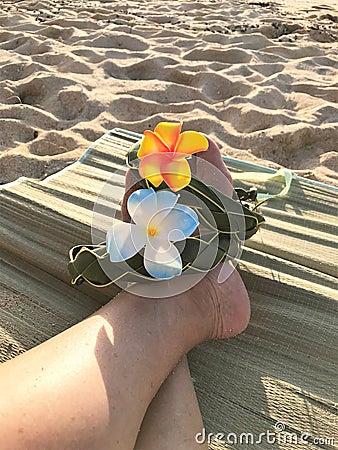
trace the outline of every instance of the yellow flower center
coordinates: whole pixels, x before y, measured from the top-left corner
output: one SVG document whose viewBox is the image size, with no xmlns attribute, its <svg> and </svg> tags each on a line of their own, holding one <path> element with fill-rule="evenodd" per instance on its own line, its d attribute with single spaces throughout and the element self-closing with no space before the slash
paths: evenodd
<svg viewBox="0 0 338 450">
<path fill-rule="evenodd" d="M 157 231 L 155 226 L 149 226 L 148 229 L 148 235 L 151 236 L 155 236 Z"/>
</svg>

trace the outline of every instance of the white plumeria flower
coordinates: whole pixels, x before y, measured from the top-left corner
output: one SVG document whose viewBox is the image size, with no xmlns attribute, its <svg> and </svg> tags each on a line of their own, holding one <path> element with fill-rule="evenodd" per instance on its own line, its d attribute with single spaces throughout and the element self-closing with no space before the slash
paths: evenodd
<svg viewBox="0 0 338 450">
<path fill-rule="evenodd" d="M 169 279 L 182 273 L 182 262 L 180 254 L 173 242 L 184 240 L 194 232 L 198 225 L 198 217 L 194 210 L 184 205 L 177 205 L 179 195 L 169 191 L 161 190 L 157 192 L 151 189 L 141 189 L 132 193 L 127 201 L 127 208 L 134 223 L 119 222 L 109 228 L 106 239 L 106 247 L 112 262 L 120 262 L 130 258 L 144 248 L 144 267 L 152 277 L 160 279 Z"/>
</svg>

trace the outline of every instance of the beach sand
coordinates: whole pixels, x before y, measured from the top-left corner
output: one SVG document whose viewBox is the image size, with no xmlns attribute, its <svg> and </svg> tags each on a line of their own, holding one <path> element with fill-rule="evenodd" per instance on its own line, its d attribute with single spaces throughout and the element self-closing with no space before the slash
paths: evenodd
<svg viewBox="0 0 338 450">
<path fill-rule="evenodd" d="M 205 132 L 215 139 L 226 155 L 272 167 L 287 167 L 306 177 L 331 184 L 337 184 L 338 101 L 338 13 L 332 0 L 315 1 L 299 0 L 291 2 L 226 1 L 96 1 L 28 0 L 24 1 L 0 1 L 0 183 L 10 182 L 21 176 L 44 178 L 78 159 L 90 143 L 112 128 L 119 127 L 141 133 L 161 121 L 184 121 L 184 130 L 191 129 Z"/>
</svg>

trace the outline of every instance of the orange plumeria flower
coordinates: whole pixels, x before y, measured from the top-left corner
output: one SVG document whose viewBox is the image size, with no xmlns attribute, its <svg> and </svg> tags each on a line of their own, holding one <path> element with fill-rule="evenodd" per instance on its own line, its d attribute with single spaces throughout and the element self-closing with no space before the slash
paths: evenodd
<svg viewBox="0 0 338 450">
<path fill-rule="evenodd" d="M 161 122 L 155 127 L 154 132 L 146 130 L 139 150 L 137 155 L 141 160 L 139 166 L 139 172 L 142 178 L 149 180 L 157 188 L 163 180 L 169 187 L 174 192 L 181 190 L 189 184 L 191 179 L 191 173 L 189 165 L 185 158 L 194 153 L 207 150 L 209 143 L 207 139 L 203 134 L 193 131 L 186 131 L 181 134 L 181 123 L 175 123 Z"/>
</svg>

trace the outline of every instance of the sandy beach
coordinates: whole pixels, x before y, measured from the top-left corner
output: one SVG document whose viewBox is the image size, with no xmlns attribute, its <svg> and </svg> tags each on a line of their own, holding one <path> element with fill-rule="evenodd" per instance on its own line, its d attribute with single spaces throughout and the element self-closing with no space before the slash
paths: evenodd
<svg viewBox="0 0 338 450">
<path fill-rule="evenodd" d="M 90 144 L 108 130 L 117 126 L 140 133 L 161 121 L 183 120 L 185 129 L 201 130 L 213 137 L 226 155 L 275 168 L 287 167 L 308 178 L 337 185 L 338 97 L 338 13 L 333 0 L 315 1 L 211 1 L 97 1 L 29 0 L 23 1 L 0 1 L 0 183 L 10 182 L 22 176 L 41 179 L 77 160 Z"/>
</svg>

